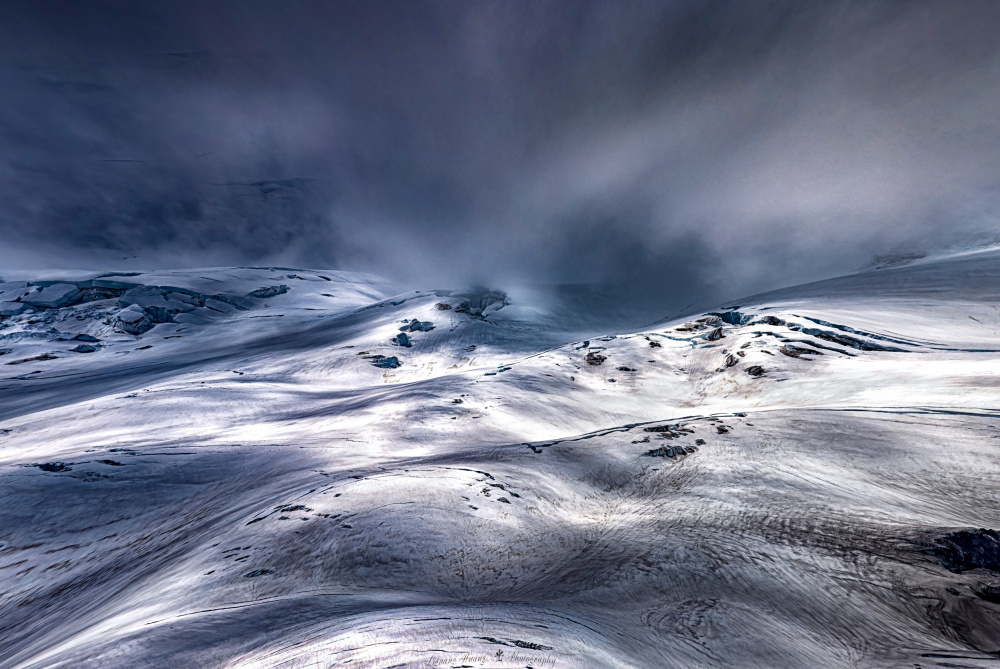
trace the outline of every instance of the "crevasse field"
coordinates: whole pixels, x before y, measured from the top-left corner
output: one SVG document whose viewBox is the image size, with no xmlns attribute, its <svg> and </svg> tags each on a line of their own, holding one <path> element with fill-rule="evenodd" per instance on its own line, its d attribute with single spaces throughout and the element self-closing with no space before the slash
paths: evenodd
<svg viewBox="0 0 1000 669">
<path fill-rule="evenodd" d="M 572 327 L 565 305 L 527 292 L 405 290 L 367 274 L 284 268 L 237 268 L 104 274 L 59 272 L 6 275 L 0 289 L 0 665 L 5 668 L 322 667 L 378 668 L 783 667 L 997 667 L 1000 659 L 1000 407 L 1000 251 L 985 251 L 929 260 L 768 293 L 629 332 L 590 332 L 578 303 Z"/>
</svg>

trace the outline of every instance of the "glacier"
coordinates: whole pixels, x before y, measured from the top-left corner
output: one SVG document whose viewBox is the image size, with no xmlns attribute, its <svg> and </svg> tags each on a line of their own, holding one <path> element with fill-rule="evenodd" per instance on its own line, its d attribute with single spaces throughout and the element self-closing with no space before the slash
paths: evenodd
<svg viewBox="0 0 1000 669">
<path fill-rule="evenodd" d="M 758 295 L 635 329 L 595 330 L 584 312 L 568 325 L 558 305 L 525 291 L 414 289 L 364 273 L 273 267 L 106 273 L 55 271 L 6 274 L 0 295 L 0 666 L 23 669 L 49 667 L 806 667 L 997 666 L 1000 645 L 1000 251 L 990 250 L 915 261 Z"/>
</svg>

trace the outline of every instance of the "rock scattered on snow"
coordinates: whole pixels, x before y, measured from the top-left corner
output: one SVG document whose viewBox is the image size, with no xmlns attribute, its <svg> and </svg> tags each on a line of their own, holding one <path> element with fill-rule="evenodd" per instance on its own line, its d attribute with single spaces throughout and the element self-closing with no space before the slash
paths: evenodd
<svg viewBox="0 0 1000 669">
<path fill-rule="evenodd" d="M 375 355 L 371 356 L 364 356 L 364 358 L 371 359 L 373 366 L 388 369 L 394 369 L 400 367 L 402 364 L 396 356 L 387 357 L 383 355 Z"/>
<path fill-rule="evenodd" d="M 56 359 L 59 357 L 52 354 L 47 353 L 38 355 L 13 361 L 6 363 L 8 365 L 16 365 L 23 364 L 29 362 L 42 361 Z"/>
<path fill-rule="evenodd" d="M 589 351 L 585 358 L 586 363 L 590 365 L 600 365 L 608 358 L 593 351 Z"/>
<path fill-rule="evenodd" d="M 766 371 L 759 365 L 752 365 L 745 370 L 750 375 L 755 377 L 759 377 L 763 375 Z"/>
<path fill-rule="evenodd" d="M 268 298 L 287 293 L 289 289 L 287 285 L 282 284 L 277 286 L 272 286 L 262 287 L 250 292 L 249 296 L 262 299 Z"/>
<path fill-rule="evenodd" d="M 797 358 L 801 358 L 805 360 L 810 360 L 810 358 L 802 357 L 806 355 L 824 355 L 821 352 L 811 349 L 799 347 L 789 344 L 785 344 L 778 350 L 783 354 L 789 357 Z"/>
<path fill-rule="evenodd" d="M 717 327 L 704 337 L 708 341 L 715 341 L 724 338 L 723 327 Z"/>
<path fill-rule="evenodd" d="M 90 344 L 80 344 L 75 347 L 69 350 L 72 352 L 81 353 L 89 353 L 96 352 L 99 348 L 98 346 Z"/>
<path fill-rule="evenodd" d="M 981 568 L 1000 573 L 1000 531 L 982 528 L 974 531 L 958 531 L 936 539 L 937 546 L 929 551 L 938 557 L 942 565 L 950 571 L 957 573 Z"/>
<path fill-rule="evenodd" d="M 392 339 L 393 343 L 403 347 L 411 347 L 412 343 L 410 339 L 406 333 L 401 332 L 401 333 Z"/>
<path fill-rule="evenodd" d="M 71 471 L 72 468 L 67 464 L 62 462 L 53 462 L 49 463 L 45 463 L 34 465 L 44 472 L 62 472 Z"/>
<path fill-rule="evenodd" d="M 422 322 L 417 319 L 413 319 L 407 324 L 400 328 L 400 332 L 415 332 L 417 331 L 428 332 L 434 329 L 433 323 L 429 321 Z"/>
</svg>

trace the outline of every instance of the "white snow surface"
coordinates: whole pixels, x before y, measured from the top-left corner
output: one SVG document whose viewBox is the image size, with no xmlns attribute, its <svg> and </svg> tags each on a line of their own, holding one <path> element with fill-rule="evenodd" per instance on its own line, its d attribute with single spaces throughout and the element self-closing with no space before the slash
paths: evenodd
<svg viewBox="0 0 1000 669">
<path fill-rule="evenodd" d="M 369 274 L 282 268 L 221 268 L 103 275 L 81 271 L 8 275 L 3 300 L 16 300 L 38 282 L 53 305 L 99 281 L 120 293 L 56 307 L 32 306 L 0 322 L 0 667 L 449 667 L 994 667 L 1000 654 L 1000 605 L 975 593 L 1000 575 L 981 569 L 953 574 L 929 550 L 944 532 L 1000 525 L 1000 254 L 989 250 L 769 292 L 677 321 L 601 336 L 567 333 L 551 305 L 510 298 L 487 309 L 485 319 L 455 311 L 470 291 L 404 290 Z M 114 329 L 122 308 L 173 311 L 139 336 Z M 407 330 L 411 348 L 391 342 L 413 319 L 434 324 L 432 331 Z M 737 323 L 695 323 L 699 317 L 735 312 Z M 397 357 L 399 368 L 377 367 L 373 356 Z M 288 291 L 261 298 L 250 292 L 285 285 Z M 92 352 L 71 351 L 95 338 Z"/>
</svg>

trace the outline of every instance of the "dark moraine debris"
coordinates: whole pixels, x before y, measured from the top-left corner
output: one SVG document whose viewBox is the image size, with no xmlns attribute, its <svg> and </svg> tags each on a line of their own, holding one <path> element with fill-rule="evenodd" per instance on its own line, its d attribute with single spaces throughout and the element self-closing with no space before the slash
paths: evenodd
<svg viewBox="0 0 1000 669">
<path fill-rule="evenodd" d="M 90 344 L 80 344 L 70 350 L 70 352 L 81 353 L 92 353 L 97 351 L 100 347 Z"/>
<path fill-rule="evenodd" d="M 657 426 L 651 426 L 643 428 L 643 432 L 660 433 L 667 433 L 672 432 L 678 429 L 679 425 L 659 425 Z"/>
<path fill-rule="evenodd" d="M 287 285 L 282 284 L 277 286 L 270 286 L 259 288 L 249 293 L 250 296 L 255 298 L 264 299 L 287 293 L 289 289 Z"/>
<path fill-rule="evenodd" d="M 981 583 L 975 592 L 980 597 L 988 601 L 995 603 L 1000 603 L 1000 585 L 996 584 L 985 584 Z"/>
<path fill-rule="evenodd" d="M 647 451 L 645 455 L 652 457 L 668 457 L 672 458 L 676 456 L 680 456 L 685 454 L 683 447 L 658 447 L 658 448 Z"/>
<path fill-rule="evenodd" d="M 592 365 L 600 365 L 608 358 L 595 352 L 588 352 L 585 359 L 586 363 Z"/>
<path fill-rule="evenodd" d="M 423 322 L 413 318 L 408 324 L 400 328 L 400 332 L 415 332 L 417 331 L 428 332 L 434 329 L 433 323 L 429 321 Z"/>
<path fill-rule="evenodd" d="M 724 434 L 729 432 L 729 430 L 726 426 L 722 425 L 717 425 L 716 428 L 718 434 Z"/>
<path fill-rule="evenodd" d="M 705 440 L 700 438 L 695 440 L 695 444 L 699 446 L 705 445 Z"/>
<path fill-rule="evenodd" d="M 770 316 L 765 316 L 756 321 L 752 322 L 750 325 L 762 324 L 773 326 L 782 326 L 786 324 L 786 321 L 777 317 L 768 315 Z"/>
<path fill-rule="evenodd" d="M 658 342 L 654 341 L 650 341 L 648 345 L 652 348 L 661 348 L 662 344 Z"/>
<path fill-rule="evenodd" d="M 823 353 L 819 351 L 807 348 L 800 347 L 789 344 L 785 344 L 778 350 L 783 354 L 789 357 L 808 360 L 811 358 L 804 358 L 805 355 L 823 355 Z"/>
<path fill-rule="evenodd" d="M 765 372 L 764 368 L 759 365 L 752 365 L 745 370 L 750 375 L 754 377 L 758 377 L 762 376 Z"/>
<path fill-rule="evenodd" d="M 942 566 L 955 573 L 981 568 L 1000 573 L 1000 531 L 982 528 L 974 531 L 958 531 L 936 539 L 936 545 L 928 551 L 939 559 Z"/>
<path fill-rule="evenodd" d="M 721 326 L 712 330 L 705 338 L 708 341 L 715 341 L 724 338 L 723 328 Z"/>
<path fill-rule="evenodd" d="M 26 363 L 30 362 L 50 360 L 59 358 L 57 356 L 47 353 L 43 354 L 27 358 L 16 360 L 6 363 L 8 365 L 17 365 Z"/>
<path fill-rule="evenodd" d="M 244 577 L 252 578 L 264 575 L 274 574 L 276 571 L 269 569 L 258 569 L 244 574 Z"/>
<path fill-rule="evenodd" d="M 727 368 L 735 366 L 738 362 L 738 358 L 732 354 L 728 354 L 725 359 L 725 365 Z"/>
<path fill-rule="evenodd" d="M 275 510 L 283 512 L 287 512 L 302 511 L 309 512 L 313 510 L 305 505 L 297 504 L 287 504 L 281 506 L 275 507 Z"/>
<path fill-rule="evenodd" d="M 412 347 L 412 342 L 407 334 L 402 332 L 391 340 L 398 345 L 404 347 Z"/>
<path fill-rule="evenodd" d="M 617 368 L 616 367 L 617 371 L 628 372 L 633 372 L 637 370 L 626 366 L 621 366 Z"/>
<path fill-rule="evenodd" d="M 396 356 L 387 357 L 383 355 L 375 355 L 371 356 L 363 356 L 363 358 L 370 359 L 373 366 L 386 369 L 394 369 L 400 367 L 402 364 Z"/>
<path fill-rule="evenodd" d="M 108 459 L 103 459 L 101 460 L 97 460 L 97 462 L 110 466 L 118 466 L 116 467 L 124 466 L 123 463 L 118 462 L 114 460 Z"/>
<path fill-rule="evenodd" d="M 452 305 L 442 302 L 440 302 L 436 304 L 436 308 L 443 311 L 450 310 L 452 309 Z"/>
<path fill-rule="evenodd" d="M 34 465 L 41 470 L 47 472 L 64 472 L 73 470 L 68 464 L 61 462 L 52 462 Z"/>
</svg>

